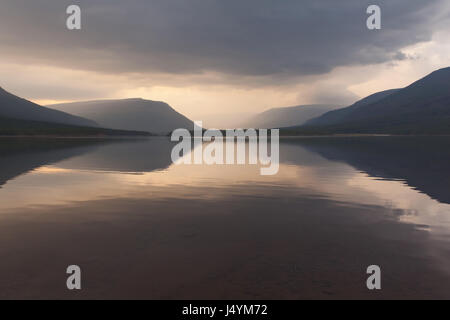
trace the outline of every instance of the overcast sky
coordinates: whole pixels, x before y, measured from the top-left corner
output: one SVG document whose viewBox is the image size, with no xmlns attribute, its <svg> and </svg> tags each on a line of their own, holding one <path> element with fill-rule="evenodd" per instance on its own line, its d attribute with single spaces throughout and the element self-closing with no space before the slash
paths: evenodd
<svg viewBox="0 0 450 320">
<path fill-rule="evenodd" d="M 329 103 L 345 105 L 374 92 L 407 85 L 437 68 L 450 66 L 450 0 L 286 0 L 85 0 L 0 0 L 0 86 L 23 97 L 42 103 L 109 98 L 141 97 L 169 102 L 174 108 L 192 118 L 200 120 L 212 114 L 242 113 L 246 114 L 265 110 L 269 108 L 311 103 Z M 71 4 L 78 4 L 82 11 L 82 30 L 69 32 L 66 27 L 66 7 Z M 366 9 L 371 4 L 378 4 L 382 10 L 382 29 L 373 31 L 366 29 Z"/>
</svg>

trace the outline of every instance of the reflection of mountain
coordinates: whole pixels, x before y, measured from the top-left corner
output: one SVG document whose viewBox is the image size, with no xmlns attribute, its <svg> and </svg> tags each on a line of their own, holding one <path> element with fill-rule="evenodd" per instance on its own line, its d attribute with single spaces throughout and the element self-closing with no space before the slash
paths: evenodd
<svg viewBox="0 0 450 320">
<path fill-rule="evenodd" d="M 20 175 L 31 171 L 42 166 L 57 163 L 58 167 L 73 169 L 132 172 L 146 172 L 165 169 L 172 163 L 170 158 L 172 145 L 168 138 L 155 138 L 154 139 L 128 140 L 96 139 L 2 139 L 0 146 L 0 186 Z"/>
<path fill-rule="evenodd" d="M 308 150 L 313 151 L 330 160 L 344 162 L 372 176 L 387 179 L 399 179 L 404 181 L 410 186 L 443 203 L 450 203 L 450 148 L 450 137 L 349 137 L 347 138 L 323 138 L 301 139 L 287 139 L 283 141 L 300 145 Z"/>
<path fill-rule="evenodd" d="M 26 173 L 41 166 L 50 164 L 94 150 L 97 146 L 105 143 L 105 140 L 87 139 L 75 139 L 71 140 L 63 139 L 1 139 L 0 148 L 0 187 L 8 181 L 24 173 Z"/>
<path fill-rule="evenodd" d="M 82 155 L 78 157 L 74 157 L 58 164 L 59 167 L 71 169 L 93 170 L 106 171 L 135 172 L 147 172 L 166 169 L 171 165 L 171 153 L 173 145 L 167 137 L 156 138 L 137 140 L 131 140 L 120 143 L 113 143 L 102 146 L 88 153 Z"/>
</svg>

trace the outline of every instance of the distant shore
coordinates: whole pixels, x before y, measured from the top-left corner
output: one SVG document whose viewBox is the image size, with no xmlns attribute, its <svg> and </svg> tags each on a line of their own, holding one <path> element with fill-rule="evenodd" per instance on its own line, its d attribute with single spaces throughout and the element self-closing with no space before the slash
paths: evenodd
<svg viewBox="0 0 450 320">
<path fill-rule="evenodd" d="M 0 138 L 28 138 L 45 139 L 49 138 L 60 139 L 119 139 L 154 138 L 168 138 L 171 136 L 169 135 L 149 134 L 147 135 L 144 134 L 140 135 L 74 135 L 70 136 L 62 135 L 0 135 Z M 450 134 L 382 134 L 329 134 L 325 135 L 280 135 L 280 139 L 307 138 L 337 138 L 360 137 L 424 137 L 428 136 L 432 137 L 443 136 L 441 137 L 450 136 Z"/>
<path fill-rule="evenodd" d="M 30 139 L 28 138 L 45 139 L 140 139 L 158 137 L 166 137 L 161 135 L 92 135 L 78 136 L 50 135 L 0 135 L 0 139 L 9 138 L 25 138 Z"/>
</svg>

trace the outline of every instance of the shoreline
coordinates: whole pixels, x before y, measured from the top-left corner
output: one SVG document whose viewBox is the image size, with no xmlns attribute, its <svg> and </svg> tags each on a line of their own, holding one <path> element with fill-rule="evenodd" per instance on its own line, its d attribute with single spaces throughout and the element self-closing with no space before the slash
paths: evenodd
<svg viewBox="0 0 450 320">
<path fill-rule="evenodd" d="M 118 136 L 120 135 L 114 136 L 109 135 L 103 136 L 90 135 L 82 136 L 73 136 L 51 135 L 0 135 L 0 139 L 9 138 L 15 139 L 24 138 L 31 139 L 29 138 L 44 139 L 143 139 L 159 137 L 166 137 L 159 135 L 138 135 L 134 136 L 132 135 Z"/>
<path fill-rule="evenodd" d="M 75 135 L 76 136 L 54 135 L 0 135 L 0 139 L 10 138 L 15 139 L 21 138 L 52 139 L 136 139 L 159 138 L 166 138 L 171 136 L 169 135 L 85 135 L 81 136 Z M 279 137 L 280 139 L 291 138 L 338 138 L 361 137 L 450 137 L 450 134 L 328 134 L 326 135 L 280 135 Z"/>
<path fill-rule="evenodd" d="M 450 134 L 441 134 L 439 135 L 435 134 L 331 134 L 327 135 L 280 135 L 280 138 L 331 138 L 352 137 L 450 137 Z"/>
</svg>

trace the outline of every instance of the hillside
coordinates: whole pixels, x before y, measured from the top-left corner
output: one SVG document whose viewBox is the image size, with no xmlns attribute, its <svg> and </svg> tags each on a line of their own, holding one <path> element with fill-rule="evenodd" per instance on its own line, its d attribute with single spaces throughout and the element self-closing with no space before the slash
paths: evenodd
<svg viewBox="0 0 450 320">
<path fill-rule="evenodd" d="M 301 125 L 310 120 L 338 107 L 330 105 L 303 105 L 294 107 L 274 108 L 256 115 L 244 124 L 243 127 L 250 128 L 277 128 Z"/>
<path fill-rule="evenodd" d="M 445 68 L 436 71 L 405 88 L 381 92 L 360 101 L 349 107 L 327 113 L 317 118 L 311 120 L 302 126 L 286 128 L 283 133 L 312 134 L 349 134 L 353 133 L 388 134 L 450 134 L 450 68 Z"/>
<path fill-rule="evenodd" d="M 357 112 L 362 108 L 369 105 L 377 102 L 389 96 L 394 93 L 399 91 L 401 89 L 392 89 L 373 94 L 365 98 L 358 101 L 352 105 L 348 107 L 337 110 L 330 111 L 322 115 L 315 118 L 310 119 L 306 122 L 308 126 L 309 125 L 328 125 L 335 124 L 341 121 L 345 121 L 346 118 Z"/>
<path fill-rule="evenodd" d="M 98 125 L 95 122 L 78 116 L 74 116 L 70 114 L 38 105 L 27 100 L 14 95 L 0 88 L 0 117 L 23 120 L 37 121 L 82 126 L 96 127 Z"/>
<path fill-rule="evenodd" d="M 155 133 L 168 133 L 176 129 L 181 128 L 193 129 L 193 122 L 176 111 L 166 103 L 140 99 L 125 99 L 123 100 L 104 100 L 52 105 L 52 108 L 90 119 L 97 122 L 100 126 L 117 129 L 130 130 L 147 131 Z"/>
<path fill-rule="evenodd" d="M 24 120 L 0 117 L 0 136 L 147 136 L 151 133 L 145 132 L 133 131 L 117 130 L 94 127 L 75 126 L 55 123 Z"/>
</svg>

